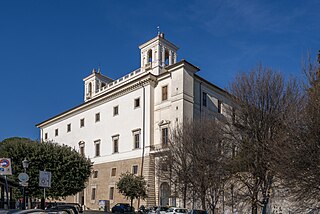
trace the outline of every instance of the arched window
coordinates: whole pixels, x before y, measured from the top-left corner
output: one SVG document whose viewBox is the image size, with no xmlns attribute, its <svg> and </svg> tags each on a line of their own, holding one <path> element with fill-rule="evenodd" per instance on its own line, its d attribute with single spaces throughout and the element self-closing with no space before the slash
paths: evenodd
<svg viewBox="0 0 320 214">
<path fill-rule="evenodd" d="M 84 141 L 80 141 L 79 144 L 79 151 L 80 155 L 84 156 L 85 154 L 85 142 Z"/>
<path fill-rule="evenodd" d="M 169 52 L 166 48 L 165 53 L 165 65 L 169 65 Z"/>
<path fill-rule="evenodd" d="M 169 205 L 169 204 L 170 188 L 168 183 L 166 182 L 165 182 L 160 185 L 160 206 L 165 206 Z"/>
<path fill-rule="evenodd" d="M 147 58 L 149 63 L 153 62 L 152 61 L 152 50 L 150 49 L 147 54 L 147 57 L 149 58 Z"/>
<path fill-rule="evenodd" d="M 88 85 L 88 93 L 91 97 L 92 93 L 92 85 L 91 81 Z"/>
</svg>

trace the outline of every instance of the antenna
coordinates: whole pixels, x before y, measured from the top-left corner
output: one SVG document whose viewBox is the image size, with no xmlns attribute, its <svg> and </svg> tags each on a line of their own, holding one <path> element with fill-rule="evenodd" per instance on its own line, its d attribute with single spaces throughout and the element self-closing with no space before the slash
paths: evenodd
<svg viewBox="0 0 320 214">
<path fill-rule="evenodd" d="M 157 26 L 157 30 L 159 36 L 160 34 L 160 26 Z"/>
</svg>

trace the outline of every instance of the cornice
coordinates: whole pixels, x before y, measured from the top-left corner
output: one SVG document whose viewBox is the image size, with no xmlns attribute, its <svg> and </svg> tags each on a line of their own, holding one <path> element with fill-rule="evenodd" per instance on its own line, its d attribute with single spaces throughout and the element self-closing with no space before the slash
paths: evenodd
<svg viewBox="0 0 320 214">
<path fill-rule="evenodd" d="M 41 128 L 48 125 L 49 124 L 55 122 L 75 113 L 79 112 L 97 105 L 100 105 L 109 101 L 117 98 L 133 91 L 136 89 L 144 87 L 150 84 L 153 88 L 157 83 L 157 77 L 150 73 L 147 74 L 139 78 L 125 84 L 120 87 L 113 89 L 112 91 L 108 91 L 96 97 L 89 101 L 83 103 L 68 110 L 46 120 L 38 124 L 36 124 L 36 127 Z"/>
</svg>

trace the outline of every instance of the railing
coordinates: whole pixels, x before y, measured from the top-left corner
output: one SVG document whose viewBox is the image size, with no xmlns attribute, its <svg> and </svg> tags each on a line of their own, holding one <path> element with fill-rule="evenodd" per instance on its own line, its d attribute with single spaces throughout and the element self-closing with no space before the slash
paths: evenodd
<svg viewBox="0 0 320 214">
<path fill-rule="evenodd" d="M 106 91 L 119 85 L 122 83 L 127 82 L 127 81 L 132 79 L 141 74 L 142 73 L 140 68 L 136 70 L 116 80 L 108 84 L 100 89 L 99 90 L 95 95 L 101 94 L 101 93 Z"/>
</svg>

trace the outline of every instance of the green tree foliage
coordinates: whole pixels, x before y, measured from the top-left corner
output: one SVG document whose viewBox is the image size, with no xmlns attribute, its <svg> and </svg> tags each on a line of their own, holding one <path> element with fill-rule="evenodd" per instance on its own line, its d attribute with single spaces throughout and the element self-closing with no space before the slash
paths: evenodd
<svg viewBox="0 0 320 214">
<path fill-rule="evenodd" d="M 131 208 L 132 206 L 133 200 L 139 198 L 145 199 L 147 196 L 146 192 L 147 188 L 147 185 L 145 180 L 143 176 L 137 176 L 129 172 L 121 174 L 121 175 L 118 182 L 117 183 L 116 182 L 117 188 L 121 194 L 131 201 Z"/>
<path fill-rule="evenodd" d="M 16 137 L 14 138 L 10 138 L 3 140 L 0 144 L 0 157 L 4 157 L 11 158 L 13 170 L 12 180 L 13 179 L 18 182 L 18 174 L 24 171 L 22 164 L 22 162 L 25 158 L 29 161 L 29 165 L 27 172 L 30 178 L 28 182 L 29 184 L 27 188 L 30 197 L 42 197 L 44 189 L 39 187 L 39 172 L 44 170 L 52 172 L 51 187 L 46 189 L 46 196 L 49 198 L 57 198 L 64 197 L 75 194 L 84 189 L 91 172 L 91 168 L 92 164 L 90 160 L 80 155 L 73 149 L 65 145 L 58 145 L 57 143 L 47 142 L 40 143 L 26 138 L 20 138 Z"/>
</svg>

